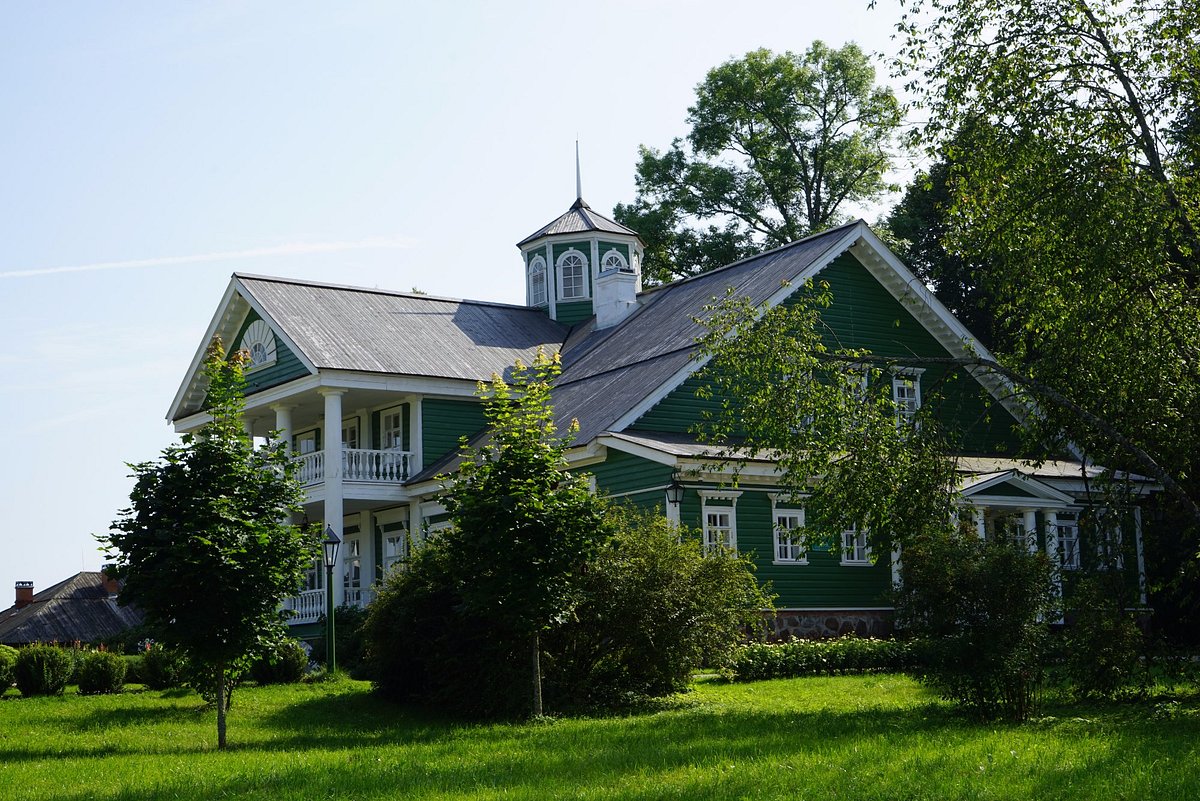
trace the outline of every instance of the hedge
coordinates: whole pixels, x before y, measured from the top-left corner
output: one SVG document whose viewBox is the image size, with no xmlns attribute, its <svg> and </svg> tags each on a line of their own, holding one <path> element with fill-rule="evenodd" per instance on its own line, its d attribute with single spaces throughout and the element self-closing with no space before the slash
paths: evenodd
<svg viewBox="0 0 1200 801">
<path fill-rule="evenodd" d="M 723 672 L 730 680 L 745 681 L 827 674 L 890 672 L 905 670 L 913 665 L 913 650 L 909 644 L 901 641 L 846 636 L 834 639 L 796 640 L 782 643 L 752 644 L 739 647 Z"/>
</svg>

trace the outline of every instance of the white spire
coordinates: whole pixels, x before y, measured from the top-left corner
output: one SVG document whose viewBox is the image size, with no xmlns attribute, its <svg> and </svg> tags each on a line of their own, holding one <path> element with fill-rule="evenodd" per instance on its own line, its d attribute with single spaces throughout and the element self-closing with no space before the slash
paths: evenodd
<svg viewBox="0 0 1200 801">
<path fill-rule="evenodd" d="M 581 182 L 580 160 L 579 151 L 579 141 L 577 137 L 576 144 L 576 157 L 577 199 L 582 199 Z"/>
</svg>

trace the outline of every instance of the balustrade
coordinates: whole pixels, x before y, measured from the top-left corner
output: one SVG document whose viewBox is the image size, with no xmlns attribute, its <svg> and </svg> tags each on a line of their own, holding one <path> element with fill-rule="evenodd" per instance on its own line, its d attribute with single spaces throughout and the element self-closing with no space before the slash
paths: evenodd
<svg viewBox="0 0 1200 801">
<path fill-rule="evenodd" d="M 400 483 L 410 478 L 412 465 L 412 454 L 406 451 L 367 449 L 343 449 L 342 454 L 343 480 L 386 483 Z M 302 485 L 307 486 L 322 483 L 325 478 L 325 451 L 316 451 L 293 457 L 299 464 L 298 477 Z"/>
</svg>

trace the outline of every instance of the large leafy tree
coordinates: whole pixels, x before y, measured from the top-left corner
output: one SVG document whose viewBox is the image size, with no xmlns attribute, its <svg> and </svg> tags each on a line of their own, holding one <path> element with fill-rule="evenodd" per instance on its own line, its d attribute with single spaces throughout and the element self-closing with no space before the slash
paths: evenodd
<svg viewBox="0 0 1200 801">
<path fill-rule="evenodd" d="M 1196 455 L 1200 450 L 1200 209 L 1195 112 L 1200 100 L 1200 6 L 1190 0 L 1111 4 L 1082 0 L 906 0 L 900 29 L 903 45 L 896 64 L 930 120 L 922 135 L 930 150 L 951 148 L 947 249 L 983 267 L 978 279 L 994 297 L 1009 355 L 1031 376 L 1088 412 L 1086 417 L 1063 405 L 1045 405 L 1041 433 L 1068 432 L 1090 458 L 1119 467 L 1143 467 L 1129 455 L 1139 451 L 1166 472 L 1175 499 L 1192 519 L 1200 518 Z"/>
<path fill-rule="evenodd" d="M 257 449 L 242 427 L 244 352 L 227 358 L 219 340 L 212 341 L 202 367 L 209 384 L 205 410 L 213 419 L 196 433 L 183 435 L 181 444 L 166 448 L 159 460 L 131 465 L 135 482 L 129 505 L 101 538 L 124 583 L 119 600 L 143 609 L 146 625 L 158 641 L 183 652 L 202 675 L 211 677 L 217 705 L 218 747 L 226 747 L 226 712 L 229 682 L 235 670 L 279 632 L 281 600 L 294 593 L 316 553 L 316 537 L 285 521 L 299 509 L 303 495 L 283 443 L 275 439 Z"/>
<path fill-rule="evenodd" d="M 676 139 L 665 152 L 642 146 L 636 176 L 638 195 L 633 204 L 616 206 L 615 218 L 641 233 L 648 245 L 643 269 L 649 282 L 660 282 L 720 266 L 743 256 L 795 240 L 839 223 L 847 205 L 876 198 L 888 188 L 885 176 L 891 164 L 890 148 L 900 117 L 898 103 L 889 88 L 875 86 L 875 68 L 853 42 L 835 50 L 817 40 L 803 55 L 757 50 L 712 69 L 696 90 L 696 103 L 689 108 L 687 141 Z"/>
</svg>

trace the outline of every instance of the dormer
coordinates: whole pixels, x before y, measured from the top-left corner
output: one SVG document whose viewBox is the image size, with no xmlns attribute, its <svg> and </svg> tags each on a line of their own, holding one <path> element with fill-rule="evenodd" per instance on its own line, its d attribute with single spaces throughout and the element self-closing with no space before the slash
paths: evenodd
<svg viewBox="0 0 1200 801">
<path fill-rule="evenodd" d="M 599 328 L 617 323 L 636 307 L 636 295 L 641 289 L 641 264 L 645 245 L 636 232 L 594 210 L 579 196 L 568 211 L 517 244 L 521 251 L 525 272 L 527 305 L 543 309 L 550 318 L 566 325 L 576 325 L 597 314 Z"/>
</svg>

